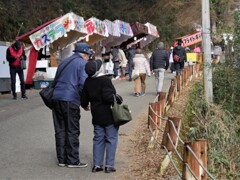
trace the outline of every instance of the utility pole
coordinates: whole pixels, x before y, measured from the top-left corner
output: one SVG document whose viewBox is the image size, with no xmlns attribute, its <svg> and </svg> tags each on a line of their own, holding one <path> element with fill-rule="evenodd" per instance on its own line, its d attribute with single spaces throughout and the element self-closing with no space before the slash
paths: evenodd
<svg viewBox="0 0 240 180">
<path fill-rule="evenodd" d="M 213 103 L 213 95 L 212 76 L 212 69 L 211 50 L 210 31 L 210 9 L 209 0 L 202 0 L 202 29 L 203 43 L 204 61 L 204 83 L 205 97 L 207 102 L 209 103 Z"/>
</svg>

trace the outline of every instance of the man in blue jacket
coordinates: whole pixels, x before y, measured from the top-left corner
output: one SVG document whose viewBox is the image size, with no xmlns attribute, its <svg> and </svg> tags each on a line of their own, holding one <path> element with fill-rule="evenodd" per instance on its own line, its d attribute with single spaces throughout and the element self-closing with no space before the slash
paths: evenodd
<svg viewBox="0 0 240 180">
<path fill-rule="evenodd" d="M 85 72 L 85 64 L 87 63 L 92 52 L 88 44 L 80 42 L 76 44 L 74 52 L 76 52 L 73 55 L 63 60 L 59 65 L 57 70 L 56 75 L 58 75 L 57 81 L 53 95 L 53 117 L 55 132 L 56 149 L 58 162 L 58 165 L 62 167 L 66 166 L 70 168 L 76 168 L 87 167 L 88 164 L 80 161 L 79 156 L 79 146 L 80 124 L 79 125 L 80 117 L 80 103 L 81 99 L 80 95 L 82 91 L 85 80 L 87 78 L 87 74 Z M 71 62 L 66 66 L 66 65 L 70 60 Z M 65 69 L 62 71 L 63 67 Z M 60 75 L 57 74 L 60 73 Z"/>
</svg>

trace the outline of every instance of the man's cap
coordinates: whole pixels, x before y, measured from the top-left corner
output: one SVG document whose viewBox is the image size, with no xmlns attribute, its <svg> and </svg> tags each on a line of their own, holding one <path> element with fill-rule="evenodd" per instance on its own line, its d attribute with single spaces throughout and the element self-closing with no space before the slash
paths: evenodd
<svg viewBox="0 0 240 180">
<path fill-rule="evenodd" d="M 72 51 L 75 52 L 91 55 L 92 53 L 92 51 L 90 45 L 86 43 L 80 42 L 78 43 L 76 43 L 75 47 L 76 48 Z"/>
<path fill-rule="evenodd" d="M 102 63 L 103 62 L 99 59 L 95 60 L 91 60 L 87 63 L 86 63 L 85 67 L 85 71 L 88 75 L 89 77 L 93 76 L 96 72 L 100 70 Z"/>
</svg>

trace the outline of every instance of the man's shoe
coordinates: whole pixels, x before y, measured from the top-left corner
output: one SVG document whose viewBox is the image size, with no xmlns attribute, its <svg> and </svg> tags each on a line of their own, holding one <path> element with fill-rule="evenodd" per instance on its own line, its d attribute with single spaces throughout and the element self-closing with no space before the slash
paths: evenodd
<svg viewBox="0 0 240 180">
<path fill-rule="evenodd" d="M 117 170 L 113 167 L 105 167 L 105 173 L 117 172 L 115 171 Z"/>
<path fill-rule="evenodd" d="M 92 171 L 93 173 L 103 171 L 103 167 L 101 166 L 95 166 L 97 165 L 93 166 Z"/>
<path fill-rule="evenodd" d="M 67 166 L 67 164 L 63 163 L 58 163 L 58 166 L 63 167 Z"/>
<path fill-rule="evenodd" d="M 88 166 L 88 164 L 86 163 L 80 163 L 76 165 L 67 165 L 68 168 L 84 168 Z"/>
<path fill-rule="evenodd" d="M 132 78 L 129 78 L 130 83 L 132 80 Z"/>
<path fill-rule="evenodd" d="M 27 99 L 29 98 L 25 95 L 22 95 L 22 99 Z"/>
<path fill-rule="evenodd" d="M 13 100 L 17 100 L 17 96 L 13 96 Z"/>
</svg>

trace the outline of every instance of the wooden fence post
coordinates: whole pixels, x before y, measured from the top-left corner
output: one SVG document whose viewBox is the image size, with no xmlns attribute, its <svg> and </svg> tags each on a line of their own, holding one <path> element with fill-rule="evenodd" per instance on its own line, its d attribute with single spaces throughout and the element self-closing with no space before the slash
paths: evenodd
<svg viewBox="0 0 240 180">
<path fill-rule="evenodd" d="M 194 174 L 199 180 L 205 180 L 207 179 L 207 175 L 206 173 L 199 164 L 197 160 L 195 158 L 192 153 L 187 147 L 187 146 L 190 147 L 197 157 L 198 159 L 205 168 L 207 167 L 207 141 L 202 139 L 203 140 L 197 140 L 193 142 L 186 142 L 185 144 L 183 157 L 183 161 L 187 164 Z M 191 172 L 184 163 L 183 168 L 183 177 L 182 175 L 183 180 L 195 179 Z"/>
<path fill-rule="evenodd" d="M 148 117 L 148 126 L 149 124 L 154 131 L 156 129 L 156 125 L 151 121 L 154 121 L 157 125 L 161 124 L 159 122 L 159 117 L 156 115 L 159 115 L 160 107 L 159 102 L 152 102 L 154 103 L 149 103 L 149 116 L 151 117 Z"/>
<path fill-rule="evenodd" d="M 181 91 L 181 75 L 179 74 L 176 76 L 177 80 L 177 92 L 180 93 Z"/>
<path fill-rule="evenodd" d="M 150 148 L 154 147 L 155 141 L 156 143 L 155 138 L 157 138 L 159 133 L 159 130 L 157 126 L 161 126 L 161 119 L 157 116 L 160 116 L 160 103 L 158 102 L 153 102 L 155 103 L 150 103 L 149 112 L 150 117 L 151 115 L 151 119 L 149 116 L 148 120 L 149 128 L 151 128 L 153 133 L 151 138 L 149 142 L 148 148 Z M 151 121 L 153 121 L 158 125 L 156 126 L 153 122 Z"/>
<path fill-rule="evenodd" d="M 179 134 L 181 125 L 181 119 L 176 117 L 170 117 L 168 118 L 169 120 L 166 124 L 164 132 L 162 141 L 162 145 L 164 145 L 168 150 L 169 151 L 174 151 L 174 147 L 172 145 L 171 140 L 170 142 L 168 135 L 167 136 L 168 132 L 173 142 L 174 146 L 177 146 L 178 142 L 178 138 L 175 131 L 174 130 L 173 125 L 174 123 L 175 130 L 176 129 L 178 134 Z M 173 124 L 171 122 L 172 120 Z"/>
<path fill-rule="evenodd" d="M 175 78 L 171 80 L 171 84 L 169 90 L 167 100 L 168 104 L 167 105 L 166 111 L 168 111 L 169 107 L 171 107 L 175 97 L 175 92 L 176 82 L 176 78 Z"/>
<path fill-rule="evenodd" d="M 199 72 L 200 64 L 197 63 L 195 68 L 196 70 L 196 79 L 199 75 Z"/>
<path fill-rule="evenodd" d="M 164 117 L 164 115 L 166 111 L 165 112 L 166 98 L 166 92 L 160 92 L 159 97 L 158 95 L 158 100 L 160 104 L 160 113 L 159 113 L 162 118 L 163 115 Z M 160 119 L 161 122 L 161 117 Z"/>
<path fill-rule="evenodd" d="M 189 72 L 190 70 L 189 74 L 190 72 L 190 76 L 189 80 L 192 81 L 193 73 L 194 75 L 193 69 L 193 65 L 190 65 L 190 69 Z"/>
<path fill-rule="evenodd" d="M 164 132 L 162 142 L 162 146 L 165 146 L 168 151 L 169 157 L 167 154 L 164 158 L 164 159 L 160 165 L 159 170 L 160 174 L 163 175 L 167 168 L 170 162 L 170 155 L 172 158 L 172 154 L 174 151 L 174 147 L 172 145 L 171 141 L 169 140 L 169 136 L 170 136 L 171 140 L 172 139 L 174 146 L 177 147 L 178 141 L 177 135 L 176 134 L 173 128 L 173 126 L 171 122 L 167 121 Z M 172 117 L 167 118 L 172 121 L 177 132 L 179 135 L 181 123 L 181 119 L 180 118 Z M 169 134 L 169 135 L 168 137 L 168 132 Z"/>
</svg>

